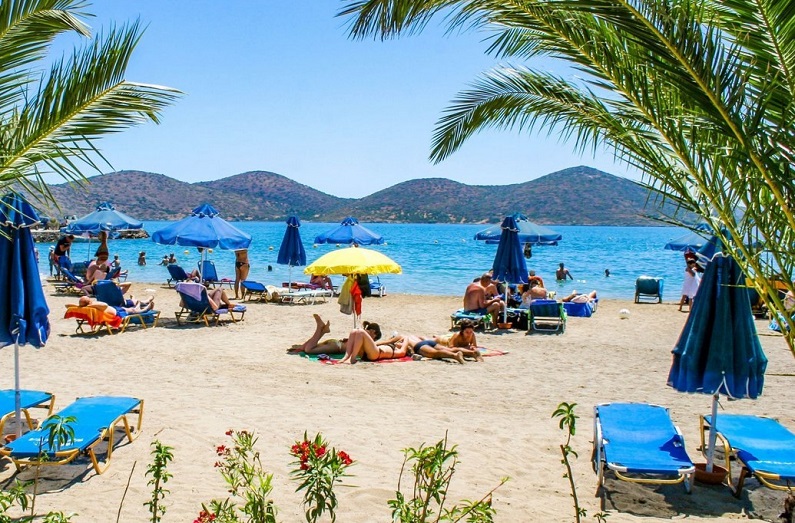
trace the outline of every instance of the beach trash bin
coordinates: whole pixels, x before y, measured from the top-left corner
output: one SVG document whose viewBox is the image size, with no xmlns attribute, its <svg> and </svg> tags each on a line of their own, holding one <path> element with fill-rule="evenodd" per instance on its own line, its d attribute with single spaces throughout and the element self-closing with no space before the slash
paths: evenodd
<svg viewBox="0 0 795 523">
<path fill-rule="evenodd" d="M 635 303 L 639 303 L 643 300 L 647 300 L 653 302 L 662 303 L 663 283 L 663 279 L 649 276 L 641 276 L 636 280 L 635 289 Z"/>
</svg>

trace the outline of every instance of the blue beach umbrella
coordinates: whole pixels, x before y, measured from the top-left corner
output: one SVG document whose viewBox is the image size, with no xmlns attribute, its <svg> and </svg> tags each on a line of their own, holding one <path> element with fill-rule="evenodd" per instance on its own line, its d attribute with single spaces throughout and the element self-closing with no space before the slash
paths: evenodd
<svg viewBox="0 0 795 523">
<path fill-rule="evenodd" d="M 762 392 L 767 361 L 757 335 L 744 276 L 738 264 L 730 257 L 718 252 L 708 264 L 686 323 L 673 351 L 673 362 L 668 379 L 668 385 L 681 392 L 709 394 L 713 397 L 712 418 L 707 455 L 707 471 L 712 470 L 716 433 L 714 429 L 719 395 L 724 394 L 733 399 L 746 398 L 756 399 Z"/>
<path fill-rule="evenodd" d="M 340 225 L 315 237 L 314 243 L 371 245 L 375 244 L 379 245 L 384 243 L 384 237 L 359 224 L 357 219 L 349 216 L 344 219 Z"/>
<path fill-rule="evenodd" d="M 108 202 L 102 202 L 96 208 L 96 210 L 81 218 L 68 224 L 63 230 L 64 233 L 78 235 L 86 233 L 96 235 L 101 231 L 136 230 L 143 228 L 143 222 L 129 216 L 115 209 L 112 203 Z"/>
<path fill-rule="evenodd" d="M 523 214 L 517 213 L 512 216 L 515 220 L 518 233 L 518 237 L 521 244 L 528 243 L 532 245 L 557 245 L 558 241 L 562 240 L 562 235 L 547 227 L 539 225 L 531 221 Z M 493 243 L 499 241 L 502 236 L 502 225 L 496 225 L 475 233 L 474 239 Z"/>
<path fill-rule="evenodd" d="M 38 215 L 31 205 L 17 194 L 8 194 L 0 200 L 0 229 L 3 235 L 0 239 L 0 348 L 14 344 L 15 380 L 15 411 L 17 436 L 21 435 L 21 427 L 19 345 L 30 344 L 37 348 L 44 346 L 50 333 L 48 315 L 49 311 L 42 287 L 34 249 L 35 245 L 29 228 L 39 222 Z"/>
<path fill-rule="evenodd" d="M 665 244 L 664 249 L 678 251 L 697 251 L 708 242 L 708 238 L 712 235 L 711 229 L 709 225 L 705 223 L 701 223 L 696 225 L 694 230 L 672 240 Z"/>
<path fill-rule="evenodd" d="M 219 212 L 209 204 L 202 204 L 194 209 L 190 215 L 183 219 L 155 232 L 152 236 L 152 242 L 164 245 L 177 245 L 185 247 L 202 247 L 202 263 L 207 249 L 216 248 L 227 250 L 239 250 L 249 248 L 252 240 L 251 236 L 235 227 L 220 217 Z"/>
<path fill-rule="evenodd" d="M 307 259 L 305 249 L 302 242 L 299 229 L 301 225 L 299 218 L 292 216 L 287 219 L 287 226 L 279 251 L 276 263 L 289 266 L 288 285 L 288 289 L 292 282 L 291 275 L 293 266 L 301 266 L 306 265 Z"/>
<path fill-rule="evenodd" d="M 504 219 L 501 225 L 501 236 L 493 264 L 493 278 L 506 283 L 528 283 L 528 273 L 522 247 L 522 243 L 519 238 L 517 221 L 513 215 Z M 504 322 L 507 322 L 507 306 L 504 312 Z M 506 284 L 505 289 L 507 305 L 508 286 Z"/>
</svg>

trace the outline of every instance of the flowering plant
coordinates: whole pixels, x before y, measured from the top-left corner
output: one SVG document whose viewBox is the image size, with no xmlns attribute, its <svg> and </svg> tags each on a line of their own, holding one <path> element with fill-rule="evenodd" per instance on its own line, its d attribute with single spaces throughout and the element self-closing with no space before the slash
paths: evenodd
<svg viewBox="0 0 795 523">
<path fill-rule="evenodd" d="M 215 463 L 215 467 L 220 469 L 222 476 L 228 485 L 231 496 L 224 500 L 212 500 L 208 506 L 202 504 L 202 510 L 194 523 L 237 523 L 241 521 L 239 513 L 245 514 L 247 523 L 275 523 L 277 510 L 272 500 L 268 497 L 272 490 L 272 474 L 264 472 L 258 452 L 253 449 L 257 441 L 256 435 L 247 431 L 234 431 L 230 430 L 225 433 L 232 438 L 232 446 L 220 445 L 215 450 L 221 460 Z M 234 498 L 241 498 L 244 503 L 239 508 Z"/>
<path fill-rule="evenodd" d="M 309 523 L 315 523 L 327 510 L 333 523 L 336 519 L 336 509 L 338 504 L 334 488 L 337 483 L 341 482 L 343 477 L 347 477 L 346 468 L 355 463 L 346 452 L 328 447 L 327 441 L 318 433 L 311 441 L 305 433 L 302 441 L 297 441 L 291 448 L 291 455 L 298 459 L 292 463 L 295 467 L 291 473 L 291 477 L 300 482 L 295 492 L 304 491 L 304 497 L 303 502 L 306 518 Z"/>
</svg>

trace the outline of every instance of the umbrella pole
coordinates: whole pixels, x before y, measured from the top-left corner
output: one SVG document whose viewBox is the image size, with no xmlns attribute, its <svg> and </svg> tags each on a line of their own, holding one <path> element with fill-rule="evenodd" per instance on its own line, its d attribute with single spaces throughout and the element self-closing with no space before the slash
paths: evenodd
<svg viewBox="0 0 795 523">
<path fill-rule="evenodd" d="M 714 453 L 717 436 L 716 426 L 718 402 L 719 398 L 718 394 L 714 394 L 712 403 L 710 428 L 708 444 L 706 472 L 712 472 L 714 463 Z"/>
<path fill-rule="evenodd" d="M 19 365 L 19 344 L 15 341 L 14 351 L 15 373 L 15 433 L 17 438 L 21 437 L 22 432 L 21 417 L 21 395 L 20 388 Z"/>
<path fill-rule="evenodd" d="M 288 293 L 291 292 L 292 278 L 291 273 L 292 275 L 292 264 L 288 265 Z"/>
<path fill-rule="evenodd" d="M 505 306 L 503 310 L 504 314 L 503 315 L 503 323 L 507 323 L 507 316 L 508 294 L 509 288 L 507 283 L 506 281 L 505 290 Z"/>
</svg>

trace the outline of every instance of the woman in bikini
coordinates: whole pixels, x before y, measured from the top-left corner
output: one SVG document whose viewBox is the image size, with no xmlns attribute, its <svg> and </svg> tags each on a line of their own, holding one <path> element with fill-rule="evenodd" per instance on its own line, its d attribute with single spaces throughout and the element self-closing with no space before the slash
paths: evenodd
<svg viewBox="0 0 795 523">
<path fill-rule="evenodd" d="M 287 351 L 289 353 L 298 353 L 303 352 L 310 355 L 325 354 L 345 354 L 347 338 L 340 339 L 328 338 L 321 341 L 322 336 L 330 332 L 330 321 L 324 322 L 318 314 L 313 314 L 316 324 L 316 329 L 312 336 L 300 346 L 295 346 Z M 375 323 L 363 322 L 364 330 L 368 332 L 370 337 L 374 340 L 379 340 L 381 336 L 380 326 Z"/>
<path fill-rule="evenodd" d="M 403 335 L 397 335 L 387 340 L 383 340 L 376 343 L 377 346 L 385 345 L 389 345 L 405 351 L 408 354 L 417 354 L 423 357 L 431 359 L 452 359 L 462 364 L 465 362 L 462 350 L 443 347 L 437 347 L 438 343 L 435 340 L 424 337 L 411 334 L 405 334 Z"/>
<path fill-rule="evenodd" d="M 466 357 L 471 357 L 478 361 L 483 360 L 479 350 L 474 331 L 474 324 L 468 320 L 462 320 L 459 325 L 459 331 L 451 335 L 438 336 L 434 336 L 433 341 L 437 344 L 460 352 Z"/>
<path fill-rule="evenodd" d="M 235 294 L 234 299 L 240 299 L 245 291 L 242 288 L 242 281 L 246 280 L 250 270 L 250 266 L 248 256 L 248 249 L 243 249 L 235 251 L 236 262 L 235 260 L 235 277 L 234 288 Z"/>
<path fill-rule="evenodd" d="M 345 344 L 345 355 L 339 363 L 344 363 L 355 364 L 359 358 L 365 361 L 375 361 L 389 359 L 398 359 L 407 356 L 407 348 L 402 346 L 395 347 L 387 345 L 381 346 L 376 346 L 376 341 L 380 336 L 380 328 L 375 324 L 369 324 L 365 321 L 363 329 L 356 329 L 352 330 Z M 377 337 L 372 336 L 374 325 L 377 329 Z"/>
</svg>

